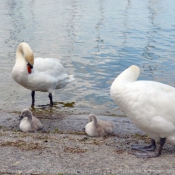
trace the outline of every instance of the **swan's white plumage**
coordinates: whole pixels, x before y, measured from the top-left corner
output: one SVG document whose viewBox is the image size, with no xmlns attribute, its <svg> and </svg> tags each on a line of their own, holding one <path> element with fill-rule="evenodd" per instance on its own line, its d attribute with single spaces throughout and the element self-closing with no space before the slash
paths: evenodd
<svg viewBox="0 0 175 175">
<path fill-rule="evenodd" d="M 13 68 L 12 72 L 12 76 L 16 82 L 28 89 L 35 91 L 49 92 L 50 93 L 55 89 L 59 89 L 65 86 L 69 83 L 74 80 L 73 75 L 69 75 L 67 74 L 65 69 L 62 64 L 61 64 L 59 59 L 49 58 L 35 58 L 34 60 L 32 57 L 33 53 L 28 44 L 23 42 L 24 43 L 20 43 L 17 49 L 16 54 L 16 62 L 14 67 Z M 27 63 L 31 63 L 33 66 L 32 72 L 33 73 L 29 74 L 26 67 Z M 32 64 L 32 59 L 33 59 L 33 63 Z"/>
<path fill-rule="evenodd" d="M 151 81 L 136 81 L 140 73 L 139 67 L 135 66 L 131 66 L 120 74 L 114 81 L 111 86 L 110 92 L 112 98 L 115 102 L 120 108 L 131 120 L 134 124 L 150 136 L 151 138 L 156 140 L 160 138 L 166 138 L 167 142 L 175 144 L 175 105 L 174 107 L 175 101 L 175 88 L 165 84 L 157 82 Z"/>
</svg>

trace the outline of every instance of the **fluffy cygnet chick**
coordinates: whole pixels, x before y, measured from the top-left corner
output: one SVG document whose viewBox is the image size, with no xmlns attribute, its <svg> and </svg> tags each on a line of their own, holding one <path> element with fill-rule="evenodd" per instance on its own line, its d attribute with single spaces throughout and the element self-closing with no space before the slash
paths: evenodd
<svg viewBox="0 0 175 175">
<path fill-rule="evenodd" d="M 19 127 L 23 132 L 28 132 L 37 131 L 37 130 L 42 128 L 43 125 L 42 124 L 37 118 L 33 116 L 31 111 L 27 109 L 23 110 L 20 116 L 20 121 L 21 119 Z"/>
<path fill-rule="evenodd" d="M 90 136 L 99 137 L 106 136 L 112 133 L 113 131 L 113 123 L 108 121 L 97 120 L 96 116 L 93 114 L 91 114 L 87 117 L 89 117 L 89 122 L 85 127 L 85 132 L 88 133 L 86 134 Z"/>
</svg>

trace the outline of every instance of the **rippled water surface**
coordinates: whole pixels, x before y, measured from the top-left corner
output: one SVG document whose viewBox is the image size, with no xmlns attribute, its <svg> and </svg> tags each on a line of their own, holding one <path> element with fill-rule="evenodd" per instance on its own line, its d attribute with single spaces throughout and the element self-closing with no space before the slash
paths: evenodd
<svg viewBox="0 0 175 175">
<path fill-rule="evenodd" d="M 23 41 L 27 42 L 31 47 L 34 53 L 35 57 L 49 57 L 60 58 L 66 69 L 69 74 L 74 74 L 76 80 L 61 90 L 56 90 L 53 96 L 55 104 L 54 109 L 59 110 L 64 107 L 64 109 L 82 111 L 86 109 L 90 112 L 94 110 L 113 112 L 117 107 L 112 100 L 109 93 L 109 89 L 113 80 L 118 74 L 129 66 L 133 64 L 140 66 L 141 72 L 139 79 L 152 80 L 163 82 L 175 86 L 175 0 L 143 0 L 145 1 L 137 0 L 92 0 L 88 1 L 72 0 L 29 0 L 25 1 L 19 0 L 0 0 L 0 67 L 0 89 L 1 93 L 0 102 L 0 109 L 6 111 L 20 110 L 24 108 L 29 108 L 31 103 L 30 91 L 17 84 L 11 77 L 11 71 L 15 62 L 15 51 L 18 44 Z M 36 92 L 36 105 L 40 105 L 50 103 L 46 93 Z"/>
</svg>

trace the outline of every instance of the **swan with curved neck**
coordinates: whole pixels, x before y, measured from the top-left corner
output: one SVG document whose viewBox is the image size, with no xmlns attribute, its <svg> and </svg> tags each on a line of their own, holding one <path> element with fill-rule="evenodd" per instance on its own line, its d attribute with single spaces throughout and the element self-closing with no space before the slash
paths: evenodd
<svg viewBox="0 0 175 175">
<path fill-rule="evenodd" d="M 19 127 L 23 132 L 33 132 L 38 130 L 42 128 L 43 126 L 41 122 L 37 118 L 33 116 L 30 110 L 25 109 L 25 110 L 22 111 L 20 115 L 20 121 L 21 119 Z"/>
<path fill-rule="evenodd" d="M 94 114 L 90 114 L 88 117 L 89 119 L 89 123 L 85 126 L 85 130 L 87 134 L 88 135 L 94 137 L 92 136 L 97 137 L 101 137 L 106 136 L 112 133 L 113 131 L 113 123 L 108 121 L 97 120 L 97 118 Z"/>
<path fill-rule="evenodd" d="M 144 152 L 146 154 L 140 153 L 142 154 L 136 154 L 137 157 L 155 157 L 160 156 L 163 147 L 166 141 L 170 143 L 175 145 L 175 106 L 174 108 L 175 100 L 175 88 L 165 84 L 157 82 L 151 81 L 140 81 L 142 80 L 136 81 L 140 73 L 140 67 L 133 65 L 128 68 L 121 73 L 114 81 L 111 86 L 110 92 L 111 96 L 114 101 L 120 108 L 124 112 L 127 117 L 129 117 L 134 124 L 148 135 L 151 139 L 151 144 L 147 146 L 142 146 L 136 145 L 131 147 L 134 149 L 139 150 Z M 156 146 L 156 140 L 160 141 L 159 151 L 155 153 L 147 151 L 151 151 L 155 150 Z"/>
<path fill-rule="evenodd" d="M 50 106 L 53 106 L 52 93 L 54 89 L 60 89 L 64 87 L 69 83 L 74 80 L 73 75 L 69 75 L 67 74 L 65 69 L 62 64 L 61 64 L 59 59 L 49 58 L 34 58 L 33 52 L 28 44 L 24 42 L 23 42 L 18 45 L 16 52 L 16 61 L 12 71 L 12 76 L 17 83 L 28 89 L 32 91 L 31 96 L 32 94 L 32 106 L 34 106 L 35 100 L 35 91 L 48 92 L 50 101 Z"/>
</svg>

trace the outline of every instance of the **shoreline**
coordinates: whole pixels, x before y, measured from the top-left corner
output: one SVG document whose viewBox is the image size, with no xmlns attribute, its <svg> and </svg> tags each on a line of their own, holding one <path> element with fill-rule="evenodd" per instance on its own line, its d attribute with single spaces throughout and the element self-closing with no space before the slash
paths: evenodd
<svg viewBox="0 0 175 175">
<path fill-rule="evenodd" d="M 107 174 L 111 175 L 118 174 L 173 174 L 175 166 L 175 151 L 174 146 L 167 144 L 165 146 L 160 157 L 149 159 L 139 159 L 134 156 L 135 151 L 131 149 L 131 145 L 139 143 L 143 144 L 148 143 L 150 139 L 141 131 L 134 126 L 127 117 L 117 117 L 97 115 L 99 119 L 112 121 L 114 124 L 114 134 L 108 137 L 91 137 L 87 136 L 83 129 L 88 120 L 87 115 L 71 115 L 67 114 L 60 116 L 52 116 L 52 118 L 42 118 L 38 114 L 34 115 L 39 118 L 44 125 L 44 129 L 40 131 L 32 133 L 24 133 L 18 130 L 18 121 L 16 113 L 12 114 L 6 113 L 1 113 L 0 142 L 0 174 L 57 174 L 61 175 L 72 174 Z"/>
</svg>

